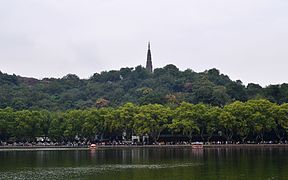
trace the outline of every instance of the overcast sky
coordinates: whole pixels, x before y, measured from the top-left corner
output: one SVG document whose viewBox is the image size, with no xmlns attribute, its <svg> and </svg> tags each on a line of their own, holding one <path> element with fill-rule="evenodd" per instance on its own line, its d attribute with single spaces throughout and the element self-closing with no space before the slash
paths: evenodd
<svg viewBox="0 0 288 180">
<path fill-rule="evenodd" d="M 288 82 L 288 0 L 282 0 L 0 0 L 0 70 L 6 73 L 38 78 L 51 77 L 62 77 L 69 73 L 76 74 L 82 78 L 88 78 L 96 72 L 107 70 L 116 70 L 122 67 L 134 67 L 138 65 L 145 65 L 147 49 L 147 42 L 151 40 L 152 60 L 155 68 L 164 66 L 173 63 L 182 70 L 189 69 L 199 72 L 215 67 L 234 80 L 240 79 L 246 84 L 250 82 L 266 85 Z"/>
</svg>

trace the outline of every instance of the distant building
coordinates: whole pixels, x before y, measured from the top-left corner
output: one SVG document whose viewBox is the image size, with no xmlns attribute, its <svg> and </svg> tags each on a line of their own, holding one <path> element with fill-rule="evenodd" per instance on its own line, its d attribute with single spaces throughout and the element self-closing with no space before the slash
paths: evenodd
<svg viewBox="0 0 288 180">
<path fill-rule="evenodd" d="M 153 69 L 152 64 L 152 59 L 150 47 L 150 41 L 148 44 L 147 60 L 146 65 L 146 69 L 150 72 L 152 73 Z"/>
</svg>

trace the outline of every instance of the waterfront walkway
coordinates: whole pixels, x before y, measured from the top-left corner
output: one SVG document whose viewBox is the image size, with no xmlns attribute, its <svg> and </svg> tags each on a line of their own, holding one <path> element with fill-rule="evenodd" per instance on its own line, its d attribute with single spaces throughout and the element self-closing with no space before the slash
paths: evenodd
<svg viewBox="0 0 288 180">
<path fill-rule="evenodd" d="M 6 146 L 0 146 L 0 150 L 19 150 L 23 149 L 31 150 L 35 149 L 36 150 L 65 150 L 69 149 L 73 150 L 77 149 L 80 150 L 84 150 L 89 149 L 89 145 L 79 146 L 70 146 L 64 145 L 52 146 L 54 145 L 41 146 L 37 145 L 33 146 L 18 146 L 8 145 Z M 214 148 L 240 148 L 238 149 L 245 148 L 288 148 L 288 144 L 205 144 L 203 149 Z M 186 144 L 184 145 L 97 145 L 97 148 L 103 149 L 120 148 L 188 148 L 192 146 L 190 144 Z"/>
</svg>

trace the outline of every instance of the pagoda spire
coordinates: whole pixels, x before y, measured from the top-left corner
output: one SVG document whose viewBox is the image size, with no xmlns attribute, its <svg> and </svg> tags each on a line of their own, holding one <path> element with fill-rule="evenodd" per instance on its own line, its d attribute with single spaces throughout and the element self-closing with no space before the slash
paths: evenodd
<svg viewBox="0 0 288 180">
<path fill-rule="evenodd" d="M 150 47 L 150 42 L 148 42 L 148 49 L 147 56 L 146 69 L 150 72 L 154 71 L 153 70 L 152 65 L 152 59 Z"/>
</svg>

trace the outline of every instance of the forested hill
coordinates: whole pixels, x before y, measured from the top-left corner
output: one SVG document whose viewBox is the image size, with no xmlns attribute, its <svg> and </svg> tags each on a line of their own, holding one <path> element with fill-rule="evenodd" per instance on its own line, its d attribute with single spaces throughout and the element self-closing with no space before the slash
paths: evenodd
<svg viewBox="0 0 288 180">
<path fill-rule="evenodd" d="M 46 78 L 39 80 L 32 78 L 27 78 L 14 75 L 10 75 L 0 72 L 0 108 L 12 107 L 17 110 L 26 109 L 44 109 L 51 110 L 84 109 L 82 108 L 109 106 L 118 106 L 127 102 L 131 102 L 140 105 L 152 103 L 167 104 L 173 106 L 178 104 L 183 101 L 189 102 L 194 104 L 201 103 L 222 106 L 236 100 L 244 101 L 251 99 L 265 98 L 273 102 L 279 103 L 288 102 L 288 84 L 277 85 L 273 85 L 263 88 L 260 85 L 251 83 L 246 86 L 243 85 L 241 81 L 231 81 L 227 75 L 220 74 L 219 70 L 215 69 L 208 70 L 204 72 L 197 73 L 189 69 L 181 72 L 175 65 L 168 65 L 164 67 L 155 69 L 153 73 L 149 73 L 145 68 L 138 66 L 135 68 L 122 68 L 118 71 L 114 70 L 107 72 L 96 73 L 88 79 L 79 79 L 77 75 L 69 74 L 60 79 L 52 78 Z"/>
</svg>

